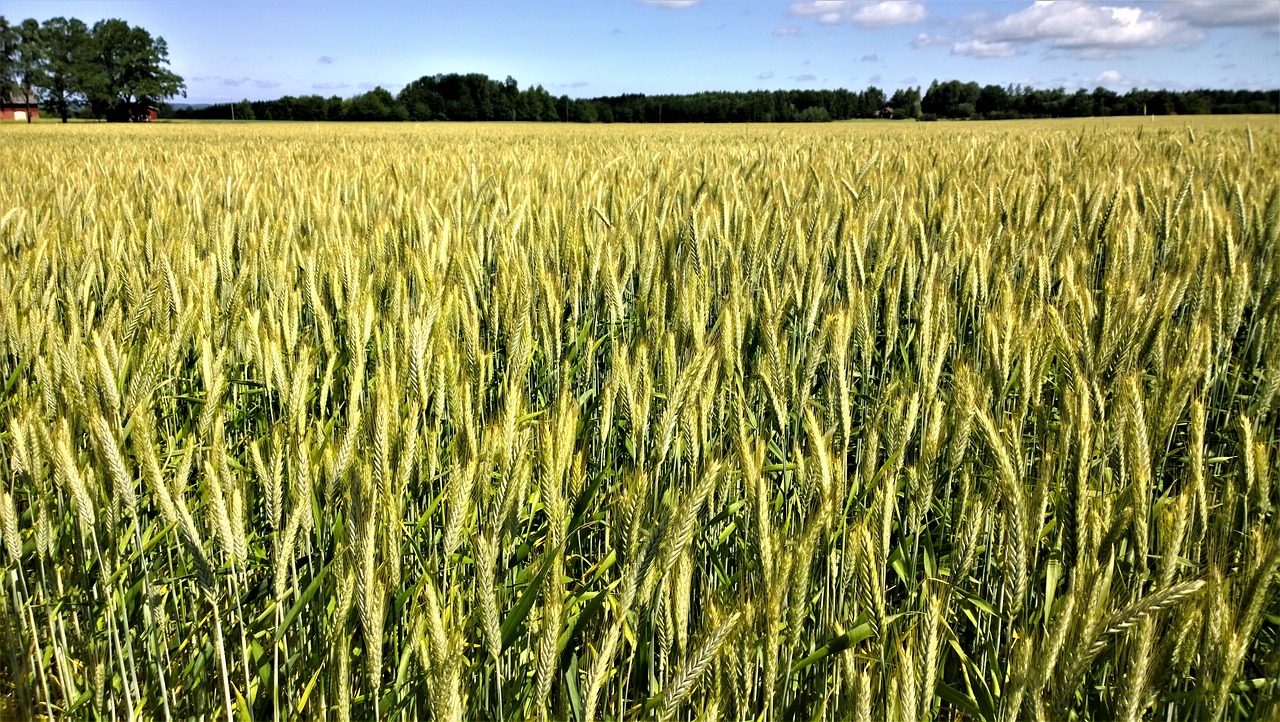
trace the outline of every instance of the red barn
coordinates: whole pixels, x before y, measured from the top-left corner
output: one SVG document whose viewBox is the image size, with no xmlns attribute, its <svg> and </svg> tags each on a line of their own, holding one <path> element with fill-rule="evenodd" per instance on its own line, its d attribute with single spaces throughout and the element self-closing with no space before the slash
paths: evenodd
<svg viewBox="0 0 1280 722">
<path fill-rule="evenodd" d="M 150 122 L 158 119 L 158 108 L 139 104 L 134 104 L 118 108 L 108 114 L 107 120 L 111 122 Z"/>
<path fill-rule="evenodd" d="M 33 97 L 29 107 L 26 99 L 15 94 L 10 96 L 6 99 L 0 99 L 0 120 L 14 120 L 25 121 L 29 118 L 33 120 L 39 119 L 39 111 L 37 103 Z"/>
</svg>

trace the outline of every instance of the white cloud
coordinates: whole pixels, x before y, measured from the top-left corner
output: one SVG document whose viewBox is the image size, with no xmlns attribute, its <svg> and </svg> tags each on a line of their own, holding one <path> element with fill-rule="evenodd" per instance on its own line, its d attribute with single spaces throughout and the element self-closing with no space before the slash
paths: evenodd
<svg viewBox="0 0 1280 722">
<path fill-rule="evenodd" d="M 920 33 L 911 41 L 910 46 L 917 49 L 921 48 L 947 45 L 952 43 L 952 38 L 948 35 Z"/>
<path fill-rule="evenodd" d="M 765 80 L 772 79 L 774 75 L 773 71 L 766 71 L 757 75 L 757 79 L 761 80 Z"/>
<path fill-rule="evenodd" d="M 772 31 L 772 35 L 778 37 L 792 37 L 800 35 L 800 27 L 790 26 L 784 26 L 776 28 Z"/>
<path fill-rule="evenodd" d="M 695 5 L 701 0 L 638 0 L 643 4 L 670 9 L 684 9 Z"/>
<path fill-rule="evenodd" d="M 1191 25 L 1199 27 L 1254 26 L 1266 29 L 1274 29 L 1280 22 L 1280 0 L 1180 0 L 1176 2 L 1165 2 L 1162 6 L 1166 15 L 1185 21 Z"/>
<path fill-rule="evenodd" d="M 988 43 L 1032 43 L 1046 40 L 1052 47 L 1068 49 L 1107 48 L 1116 49 L 1163 46 L 1187 43 L 1202 39 L 1203 33 L 1178 20 L 1170 19 L 1160 12 L 1136 7 L 1116 7 L 1064 0 L 1037 3 L 978 28 L 974 33 L 978 40 Z"/>
<path fill-rule="evenodd" d="M 951 51 L 952 55 L 973 57 L 983 59 L 1012 57 L 1017 54 L 1017 47 L 1011 42 L 986 42 L 977 40 L 953 44 Z"/>
<path fill-rule="evenodd" d="M 881 60 L 880 56 L 877 54 L 869 54 L 861 56 L 861 62 L 877 62 Z"/>
<path fill-rule="evenodd" d="M 816 80 L 816 76 L 812 74 L 799 74 L 801 75 L 792 76 L 792 80 L 799 82 L 812 82 Z"/>
<path fill-rule="evenodd" d="M 1089 85 L 1095 87 L 1100 86 L 1114 89 L 1119 88 L 1132 88 L 1146 85 L 1149 80 L 1141 79 L 1136 79 L 1114 69 L 1108 69 L 1098 74 Z"/>
<path fill-rule="evenodd" d="M 793 2 L 791 6 L 791 14 L 802 16 L 817 16 L 820 23 L 831 25 L 850 23 L 864 29 L 870 29 L 915 23 L 924 19 L 928 15 L 923 3 L 919 0 L 807 0 L 799 2 Z"/>
<path fill-rule="evenodd" d="M 1070 51 L 1071 57 L 1077 60 L 1111 60 L 1123 58 L 1129 59 L 1133 56 L 1128 56 L 1118 50 L 1112 48 L 1098 47 L 1086 48 Z"/>
<path fill-rule="evenodd" d="M 1106 70 L 1099 74 L 1097 80 L 1099 84 L 1108 85 L 1116 85 L 1124 83 L 1124 77 L 1118 70 Z"/>
</svg>

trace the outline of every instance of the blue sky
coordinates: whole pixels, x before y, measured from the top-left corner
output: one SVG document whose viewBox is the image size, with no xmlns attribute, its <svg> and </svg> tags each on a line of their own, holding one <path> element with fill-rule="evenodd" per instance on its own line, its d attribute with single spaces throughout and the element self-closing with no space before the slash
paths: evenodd
<svg viewBox="0 0 1280 722">
<path fill-rule="evenodd" d="M 11 20 L 70 16 L 89 22 L 117 16 L 167 39 L 172 69 L 186 79 L 189 103 L 272 98 L 287 94 L 352 95 L 379 84 L 393 91 L 419 76 L 447 72 L 481 72 L 500 79 L 510 74 L 524 87 L 539 83 L 555 94 L 585 97 L 632 92 L 648 93 L 791 88 L 862 88 L 872 84 L 888 90 L 947 79 L 1044 87 L 1107 87 L 1122 92 L 1132 87 L 1280 89 L 1280 0 L 1033 2 L 1024 0 L 595 0 L 577 2 L 521 0 L 210 1 L 200 0 L 8 0 L 1 12 Z"/>
</svg>

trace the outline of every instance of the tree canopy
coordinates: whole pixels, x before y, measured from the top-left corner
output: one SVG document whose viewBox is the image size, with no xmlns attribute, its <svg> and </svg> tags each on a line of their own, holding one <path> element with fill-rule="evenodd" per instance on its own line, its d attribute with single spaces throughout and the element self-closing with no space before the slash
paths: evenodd
<svg viewBox="0 0 1280 722">
<path fill-rule="evenodd" d="M 119 19 L 102 20 L 89 27 L 79 19 L 56 17 L 42 23 L 30 18 L 15 25 L 0 16 L 0 92 L 7 98 L 16 96 L 31 106 L 40 104 L 56 112 L 64 122 L 76 111 L 85 110 L 94 117 L 126 121 L 145 116 L 147 107 L 186 93 L 183 79 L 169 69 L 168 48 L 164 39 Z"/>
<path fill-rule="evenodd" d="M 290 97 L 237 104 L 234 117 L 264 120 L 493 121 L 621 122 L 640 123 L 683 122 L 813 122 L 889 116 L 900 119 L 998 119 L 1103 116 L 1110 115 L 1228 113 L 1274 113 L 1280 111 L 1280 99 L 1275 91 L 1196 90 L 1187 92 L 1132 90 L 1123 95 L 1101 88 L 1091 91 L 988 85 L 952 80 L 932 83 L 926 91 L 919 87 L 898 88 L 891 96 L 875 85 L 858 92 L 845 89 L 785 90 L 652 95 L 632 94 L 584 99 L 555 96 L 537 84 L 521 90 L 514 77 L 499 81 L 480 73 L 423 75 L 393 95 L 382 88 L 348 98 L 312 96 Z M 230 103 L 177 111 L 179 118 L 231 118 Z"/>
<path fill-rule="evenodd" d="M 83 86 L 96 116 L 118 118 L 123 114 L 130 116 L 161 100 L 185 93 L 182 78 L 165 68 L 168 63 L 168 46 L 162 37 L 153 38 L 144 28 L 131 26 L 121 20 L 104 20 L 93 26 L 93 59 Z"/>
<path fill-rule="evenodd" d="M 90 30 L 81 20 L 56 17 L 45 22 L 43 26 L 45 55 L 46 62 L 42 85 L 45 92 L 45 101 L 65 122 L 74 108 L 87 102 L 87 94 L 84 79 L 91 76 L 94 44 Z"/>
<path fill-rule="evenodd" d="M 765 90 L 648 95 L 635 93 L 591 98 L 557 97 L 539 84 L 522 89 L 510 75 L 500 82 L 481 73 L 424 75 L 404 86 L 396 95 L 381 87 L 347 98 L 314 95 L 186 108 L 174 112 L 177 117 L 256 120 L 457 121 L 659 122 L 813 122 L 880 117 L 903 119 L 1010 119 L 1153 114 L 1280 113 L 1280 91 L 1208 90 L 1175 91 L 1132 89 L 1123 95 L 1101 87 L 1092 91 L 989 85 L 954 80 L 934 81 L 925 92 L 921 87 L 900 88 L 889 97 L 882 88 Z M 184 80 L 170 69 L 166 40 L 119 19 L 102 20 L 89 27 L 80 20 L 57 17 L 41 23 L 30 19 L 14 24 L 0 15 L 0 97 L 52 109 L 65 121 L 75 113 L 116 120 L 144 118 L 148 107 L 185 93 Z"/>
</svg>

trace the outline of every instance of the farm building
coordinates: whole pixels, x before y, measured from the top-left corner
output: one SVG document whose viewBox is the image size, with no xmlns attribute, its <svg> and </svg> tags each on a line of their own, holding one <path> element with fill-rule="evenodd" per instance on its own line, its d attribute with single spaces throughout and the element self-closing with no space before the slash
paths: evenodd
<svg viewBox="0 0 1280 722">
<path fill-rule="evenodd" d="M 119 107 L 111 111 L 107 115 L 107 120 L 111 122 L 149 122 L 158 119 L 158 109 L 148 105 L 134 104 Z"/>
<path fill-rule="evenodd" d="M 27 121 L 29 116 L 31 120 L 39 119 L 39 109 L 34 97 L 28 106 L 27 99 L 15 94 L 0 100 L 0 120 L 12 120 Z"/>
</svg>

